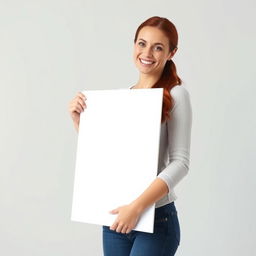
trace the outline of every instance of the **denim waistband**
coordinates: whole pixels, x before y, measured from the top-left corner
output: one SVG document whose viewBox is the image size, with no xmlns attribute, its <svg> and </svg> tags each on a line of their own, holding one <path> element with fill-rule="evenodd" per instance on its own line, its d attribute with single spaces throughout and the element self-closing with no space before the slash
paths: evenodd
<svg viewBox="0 0 256 256">
<path fill-rule="evenodd" d="M 174 201 L 172 202 L 167 204 L 163 206 L 156 208 L 155 209 L 155 214 L 160 215 L 172 212 L 172 211 L 177 212 Z"/>
</svg>

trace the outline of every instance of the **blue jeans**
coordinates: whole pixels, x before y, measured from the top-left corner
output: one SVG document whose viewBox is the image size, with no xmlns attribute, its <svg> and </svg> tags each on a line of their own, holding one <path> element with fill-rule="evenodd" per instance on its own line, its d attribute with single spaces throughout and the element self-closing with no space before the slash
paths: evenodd
<svg viewBox="0 0 256 256">
<path fill-rule="evenodd" d="M 171 256 L 175 255 L 175 253 L 180 243 L 180 227 L 176 208 L 174 202 L 172 202 L 158 208 L 155 208 L 154 233 L 150 233 L 139 231 L 133 230 L 128 234 L 116 232 L 115 230 L 110 230 L 108 226 L 103 225 L 102 228 L 103 248 L 104 256 Z"/>
</svg>

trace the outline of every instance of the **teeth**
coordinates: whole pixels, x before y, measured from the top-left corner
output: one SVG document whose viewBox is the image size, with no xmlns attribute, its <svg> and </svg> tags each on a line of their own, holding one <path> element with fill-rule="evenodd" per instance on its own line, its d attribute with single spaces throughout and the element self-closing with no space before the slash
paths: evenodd
<svg viewBox="0 0 256 256">
<path fill-rule="evenodd" d="M 144 64 L 152 64 L 153 62 L 146 61 L 142 59 L 139 60 Z"/>
</svg>

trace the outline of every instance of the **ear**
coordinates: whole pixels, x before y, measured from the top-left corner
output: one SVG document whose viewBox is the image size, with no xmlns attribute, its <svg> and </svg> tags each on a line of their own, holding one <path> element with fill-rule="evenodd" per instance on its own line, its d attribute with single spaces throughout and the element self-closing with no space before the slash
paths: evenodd
<svg viewBox="0 0 256 256">
<path fill-rule="evenodd" d="M 176 52 L 178 48 L 176 47 L 175 46 L 174 50 L 171 51 L 168 57 L 168 61 L 169 60 L 173 57 Z"/>
</svg>

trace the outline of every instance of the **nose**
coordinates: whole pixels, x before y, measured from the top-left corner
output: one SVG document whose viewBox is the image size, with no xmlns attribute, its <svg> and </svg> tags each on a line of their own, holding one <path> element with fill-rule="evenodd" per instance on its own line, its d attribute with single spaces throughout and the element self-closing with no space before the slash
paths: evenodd
<svg viewBox="0 0 256 256">
<path fill-rule="evenodd" d="M 148 58 L 152 57 L 152 52 L 151 47 L 145 47 L 144 50 L 144 55 L 147 59 Z"/>
</svg>

